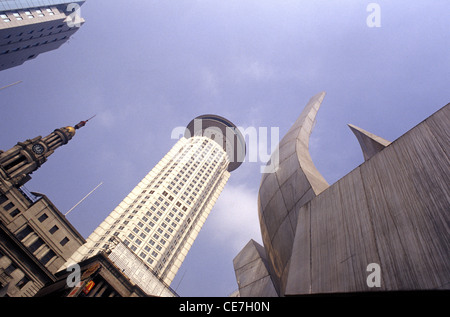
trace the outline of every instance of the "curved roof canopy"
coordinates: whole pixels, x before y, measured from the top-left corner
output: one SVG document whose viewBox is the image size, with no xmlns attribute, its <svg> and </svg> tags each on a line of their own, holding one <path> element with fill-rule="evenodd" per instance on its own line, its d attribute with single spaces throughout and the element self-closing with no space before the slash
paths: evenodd
<svg viewBox="0 0 450 317">
<path fill-rule="evenodd" d="M 246 152 L 246 146 L 244 138 L 239 130 L 233 123 L 226 119 L 217 115 L 208 114 L 199 116 L 194 119 L 186 126 L 185 137 L 189 138 L 193 136 L 205 136 L 213 140 L 223 147 L 224 150 L 227 154 L 230 162 L 228 166 L 228 171 L 230 172 L 236 169 L 241 165 L 245 158 Z"/>
</svg>

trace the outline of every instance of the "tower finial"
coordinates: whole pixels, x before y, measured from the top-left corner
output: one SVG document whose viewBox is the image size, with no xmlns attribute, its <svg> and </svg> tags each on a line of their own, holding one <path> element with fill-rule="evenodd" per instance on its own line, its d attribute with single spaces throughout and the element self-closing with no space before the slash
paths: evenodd
<svg viewBox="0 0 450 317">
<path fill-rule="evenodd" d="M 94 116 L 93 116 L 90 118 L 84 121 L 80 121 L 76 126 L 75 124 L 75 127 L 73 128 L 78 129 L 82 127 L 90 120 L 96 116 L 95 114 Z"/>
</svg>

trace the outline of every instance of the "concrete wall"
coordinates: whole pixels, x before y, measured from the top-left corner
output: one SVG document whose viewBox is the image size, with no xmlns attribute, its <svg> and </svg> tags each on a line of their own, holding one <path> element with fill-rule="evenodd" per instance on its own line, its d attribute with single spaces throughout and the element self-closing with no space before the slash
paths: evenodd
<svg viewBox="0 0 450 317">
<path fill-rule="evenodd" d="M 235 271 L 236 279 L 238 284 L 240 297 L 277 297 L 278 295 L 276 291 L 269 272 L 265 250 L 262 246 L 253 240 L 250 240 L 237 256 L 233 259 L 233 264 Z"/>
<path fill-rule="evenodd" d="M 300 208 L 298 212 L 297 224 L 288 273 L 282 280 L 283 295 L 295 295 L 313 293 L 406 290 L 450 289 L 450 140 L 450 103 L 401 137 Z M 371 273 L 366 267 L 371 263 L 380 264 L 380 287 L 369 287 L 366 280 Z"/>
</svg>

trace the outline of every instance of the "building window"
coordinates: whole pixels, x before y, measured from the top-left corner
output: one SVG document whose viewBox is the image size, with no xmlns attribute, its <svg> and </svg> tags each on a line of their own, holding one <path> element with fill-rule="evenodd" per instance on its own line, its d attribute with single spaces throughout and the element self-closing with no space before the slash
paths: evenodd
<svg viewBox="0 0 450 317">
<path fill-rule="evenodd" d="M 60 241 L 61 246 L 65 246 L 69 241 L 69 240 L 66 236 L 64 239 Z"/>
<path fill-rule="evenodd" d="M 11 21 L 6 14 L 0 14 L 0 18 L 5 22 L 10 22 Z"/>
<path fill-rule="evenodd" d="M 17 288 L 22 289 L 27 283 L 31 281 L 27 276 L 24 276 L 16 285 Z"/>
<path fill-rule="evenodd" d="M 23 19 L 20 15 L 19 13 L 13 13 L 13 15 L 16 19 L 17 20 L 23 20 Z"/>
<path fill-rule="evenodd" d="M 11 263 L 8 267 L 4 269 L 4 273 L 8 274 L 6 275 L 11 275 L 11 273 L 15 271 L 18 268 L 13 264 Z"/>
<path fill-rule="evenodd" d="M 10 211 L 10 216 L 13 217 L 17 216 L 20 212 L 17 208 L 16 209 L 11 212 Z"/>
<path fill-rule="evenodd" d="M 59 230 L 59 229 L 56 225 L 52 227 L 49 231 L 52 235 L 53 234 L 57 231 Z"/>
<path fill-rule="evenodd" d="M 29 247 L 29 250 L 33 253 L 40 247 L 44 244 L 44 241 L 40 238 L 37 239 L 37 240 L 32 243 Z"/>
<path fill-rule="evenodd" d="M 1 194 L 0 195 L 0 204 L 2 204 L 8 200 L 8 199 L 5 195 Z"/>
<path fill-rule="evenodd" d="M 55 252 L 51 250 L 49 250 L 40 260 L 41 263 L 45 265 L 54 257 L 56 256 Z"/>
<path fill-rule="evenodd" d="M 38 219 L 41 223 L 47 219 L 48 217 L 48 215 L 44 213 L 44 214 L 41 215 Z"/>
<path fill-rule="evenodd" d="M 9 203 L 3 207 L 6 211 L 7 211 L 14 207 L 14 204 L 10 202 L 11 203 Z"/>
<path fill-rule="evenodd" d="M 26 225 L 23 229 L 16 234 L 16 236 L 19 241 L 23 241 L 29 234 L 34 232 L 30 226 Z"/>
</svg>

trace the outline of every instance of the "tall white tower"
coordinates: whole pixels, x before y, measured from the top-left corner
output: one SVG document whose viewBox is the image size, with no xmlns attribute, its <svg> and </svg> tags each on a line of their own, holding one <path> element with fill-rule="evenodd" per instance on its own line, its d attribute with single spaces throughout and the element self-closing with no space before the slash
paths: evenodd
<svg viewBox="0 0 450 317">
<path fill-rule="evenodd" d="M 131 266 L 145 266 L 151 269 L 152 273 L 166 284 L 170 285 L 211 210 L 230 176 L 230 172 L 236 169 L 242 163 L 245 156 L 245 141 L 235 125 L 223 118 L 215 115 L 205 115 L 192 120 L 186 128 L 185 135 L 173 147 L 96 229 L 89 237 L 86 244 L 79 248 L 68 262 L 76 263 L 105 250 L 113 250 L 111 258 L 120 269 L 130 269 L 130 257 L 135 257 Z M 117 254 L 119 248 L 127 252 Z M 141 263 L 136 263 L 137 257 Z"/>
</svg>

